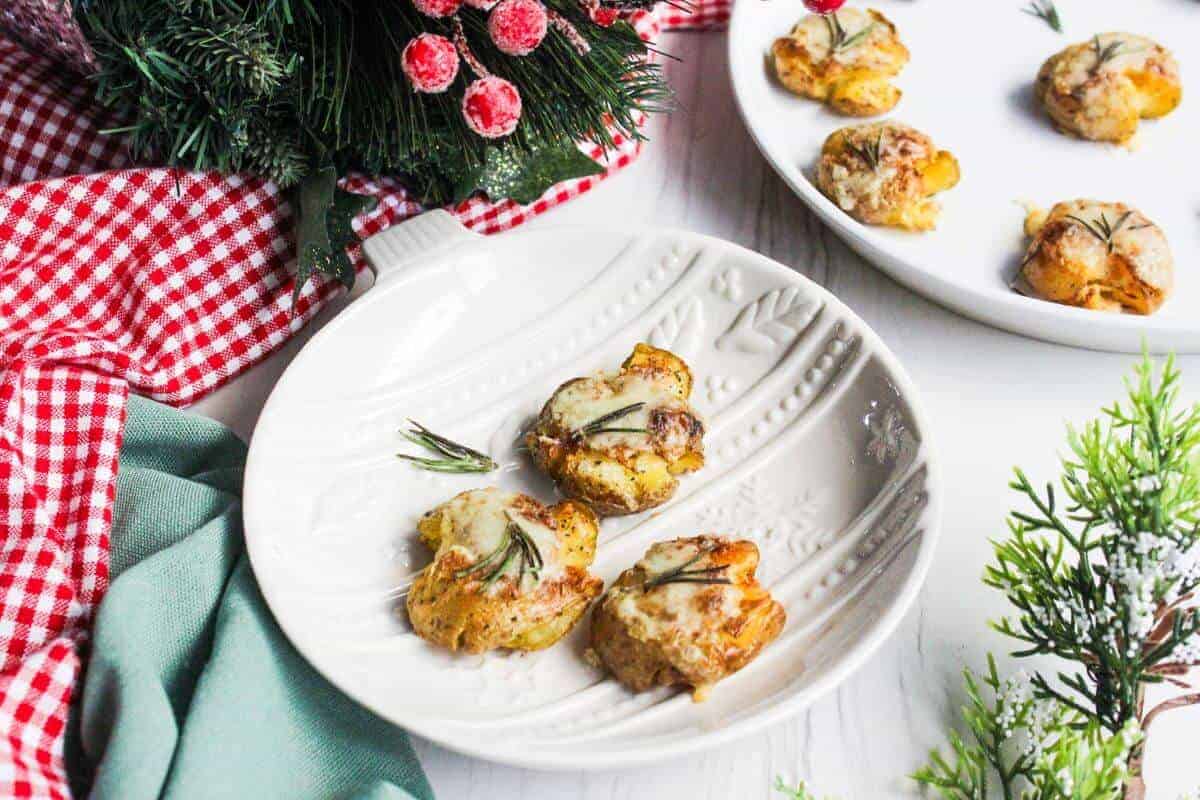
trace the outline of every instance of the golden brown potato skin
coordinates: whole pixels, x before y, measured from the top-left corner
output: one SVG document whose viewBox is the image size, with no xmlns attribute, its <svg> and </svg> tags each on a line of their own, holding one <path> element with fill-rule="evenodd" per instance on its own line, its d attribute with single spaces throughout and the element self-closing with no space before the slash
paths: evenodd
<svg viewBox="0 0 1200 800">
<path fill-rule="evenodd" d="M 1132 138 L 1138 130 L 1139 120 L 1165 116 L 1181 104 L 1182 88 L 1178 64 L 1167 49 L 1147 38 L 1125 33 L 1099 34 L 1090 41 L 1069 46 L 1046 61 L 1038 75 L 1034 90 L 1040 103 L 1060 130 L 1090 140 L 1123 143 Z"/>
<path fill-rule="evenodd" d="M 713 685 L 744 667 L 781 633 L 787 613 L 754 578 L 759 559 L 758 547 L 749 541 L 703 535 L 654 544 L 643 559 L 620 576 L 594 610 L 591 626 L 589 658 L 604 666 L 618 681 L 637 692 L 660 686 L 690 686 L 695 700 L 703 700 Z M 725 568 L 715 574 L 729 578 L 730 585 L 680 583 L 646 587 L 648 582 L 673 566 L 677 567 L 698 554 L 702 554 L 688 569 Z"/>
<path fill-rule="evenodd" d="M 570 500 L 548 507 L 524 494 L 509 494 L 490 488 L 466 492 L 425 514 L 417 526 L 422 540 L 437 553 L 432 563 L 415 579 L 407 599 L 407 611 L 416 635 L 454 651 L 478 653 L 499 648 L 533 650 L 549 647 L 569 632 L 603 588 L 602 580 L 586 572 L 594 557 L 598 526 L 596 515 L 584 505 Z M 516 568 L 510 570 L 490 588 L 485 585 L 484 573 L 461 574 L 485 556 L 462 547 L 464 520 L 470 519 L 471 503 L 481 506 L 477 514 L 497 513 L 500 506 L 517 516 L 549 528 L 557 542 L 554 548 L 541 548 L 547 563 L 546 574 L 535 582 L 530 575 L 518 580 Z"/>
<path fill-rule="evenodd" d="M 1026 233 L 1031 239 L 1014 288 L 1028 295 L 1080 308 L 1147 315 L 1157 310 L 1172 290 L 1174 279 L 1173 261 L 1164 233 L 1139 211 L 1121 203 L 1104 203 L 1092 200 L 1075 200 L 1056 204 L 1049 213 L 1033 211 L 1026 222 Z M 1105 224 L 1114 231 L 1110 241 L 1100 240 Z"/>
<path fill-rule="evenodd" d="M 527 434 L 526 444 L 537 466 L 550 476 L 564 495 L 585 502 L 603 517 L 636 513 L 662 504 L 676 492 L 679 476 L 702 468 L 704 425 L 688 403 L 693 381 L 689 367 L 675 354 L 640 342 L 615 375 L 572 379 L 560 386 L 544 406 L 532 430 Z M 594 416 L 634 402 L 645 401 L 643 410 L 612 422 L 613 427 L 642 427 L 645 433 L 602 433 L 585 437 L 579 433 L 581 423 Z"/>
<path fill-rule="evenodd" d="M 895 227 L 912 231 L 925 231 L 935 228 L 941 209 L 931 196 L 955 186 L 961 177 L 958 162 L 950 152 L 937 149 L 928 136 L 906 125 L 890 121 L 856 125 L 837 130 L 826 139 L 818 165 L 817 187 L 846 213 L 863 223 Z"/>
<path fill-rule="evenodd" d="M 891 110 L 899 101 L 902 92 L 890 83 L 909 61 L 909 52 L 899 39 L 894 25 L 880 12 L 846 8 L 834 15 L 848 37 L 867 31 L 848 46 L 836 49 L 829 31 L 834 16 L 810 15 L 800 20 L 788 36 L 777 39 L 772 48 L 775 71 L 781 83 L 793 93 L 824 102 L 840 114 L 859 117 L 877 116 Z"/>
</svg>

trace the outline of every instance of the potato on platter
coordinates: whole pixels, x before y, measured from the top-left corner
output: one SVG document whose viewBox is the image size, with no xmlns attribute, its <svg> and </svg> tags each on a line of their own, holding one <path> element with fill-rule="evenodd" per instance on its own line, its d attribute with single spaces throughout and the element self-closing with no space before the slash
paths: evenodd
<svg viewBox="0 0 1200 800">
<path fill-rule="evenodd" d="M 688 366 L 674 353 L 639 343 L 617 373 L 575 378 L 561 385 L 545 404 L 525 442 L 536 464 L 555 481 L 562 494 L 586 503 L 603 516 L 630 514 L 653 508 L 668 500 L 678 488 L 678 476 L 700 469 L 704 463 L 703 444 L 704 424 L 689 403 L 693 380 Z"/>
<path fill-rule="evenodd" d="M 1057 204 L 1049 212 L 1032 210 L 1026 220 L 1025 231 L 1031 240 L 1013 288 L 1025 294 L 1059 303 L 1093 310 L 1150 314 L 1157 310 L 1169 295 L 1174 285 L 1174 265 L 1172 255 L 1163 231 L 1139 211 L 1124 204 L 1081 199 Z"/>
<path fill-rule="evenodd" d="M 849 116 L 866 117 L 885 113 L 895 107 L 902 93 L 891 82 L 909 61 L 909 52 L 899 39 L 894 25 L 879 11 L 847 8 L 832 14 L 824 15 L 812 14 L 801 19 L 787 36 L 776 40 L 771 50 L 776 74 L 783 85 L 793 93 L 823 102 L 839 113 Z"/>
<path fill-rule="evenodd" d="M 435 552 L 434 561 L 417 576 L 407 597 L 407 611 L 416 635 L 454 651 L 478 653 L 494 649 L 539 650 L 554 644 L 578 622 L 592 600 L 601 593 L 603 582 L 587 571 L 594 558 L 598 526 L 596 515 L 585 505 L 570 500 L 548 507 L 527 496 L 492 487 L 464 492 L 426 513 L 418 523 L 420 538 Z"/>
<path fill-rule="evenodd" d="M 941 208 L 932 196 L 956 185 L 961 177 L 958 162 L 951 153 L 937 148 L 928 136 L 906 125 L 888 121 L 846 127 L 835 131 L 824 143 L 818 165 L 817 187 L 843 211 L 859 221 L 868 224 L 895 227 L 912 231 L 927 231 L 936 227 Z"/>
<path fill-rule="evenodd" d="M 1162 117 L 1174 110 L 1182 100 L 1182 88 L 1179 67 L 1171 52 L 1150 39 L 1126 33 L 1106 33 L 1095 36 L 1087 42 L 1072 45 L 1048 59 L 1038 74 L 1035 91 L 1039 101 L 1060 130 L 1090 140 L 1125 143 L 1138 131 L 1139 120 Z"/>
<path fill-rule="evenodd" d="M 689 686 L 696 701 L 703 700 L 715 684 L 749 664 L 783 629 L 787 612 L 754 578 L 760 556 L 755 543 L 704 535 L 655 543 L 635 565 L 622 573 L 593 612 L 588 658 L 610 671 L 619 682 L 638 692 L 658 686 Z"/>
</svg>

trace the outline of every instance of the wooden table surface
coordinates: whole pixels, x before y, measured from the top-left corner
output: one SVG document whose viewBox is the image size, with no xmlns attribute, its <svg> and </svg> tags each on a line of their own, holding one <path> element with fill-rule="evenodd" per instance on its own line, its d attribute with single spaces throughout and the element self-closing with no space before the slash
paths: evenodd
<svg viewBox="0 0 1200 800">
<path fill-rule="evenodd" d="M 417 739 L 416 746 L 437 795 L 445 800 L 540 798 L 715 800 L 782 797 L 770 789 L 778 775 L 847 800 L 918 796 L 907 778 L 931 747 L 944 745 L 944 733 L 962 702 L 960 673 L 964 665 L 980 668 L 988 651 L 1004 654 L 1009 644 L 987 628 L 986 620 L 1007 611 L 1005 600 L 978 579 L 991 554 L 987 539 L 1005 533 L 1004 517 L 1016 498 L 1006 487 L 1012 466 L 1020 464 L 1035 481 L 1054 477 L 1066 421 L 1083 422 L 1122 393 L 1121 379 L 1135 363 L 1134 357 L 1075 350 L 1002 333 L 950 313 L 903 289 L 852 253 L 808 212 L 761 158 L 738 115 L 728 82 L 724 33 L 667 34 L 662 43 L 684 63 L 668 63 L 667 72 L 678 97 L 679 111 L 652 121 L 649 146 L 634 165 L 585 196 L 536 220 L 533 225 L 624 223 L 685 228 L 722 237 L 770 256 L 824 285 L 867 321 L 905 364 L 926 402 L 949 491 L 938 555 L 918 603 L 880 652 L 845 684 L 800 716 L 717 751 L 630 771 L 542 773 L 485 763 Z M 1147 764 L 1151 800 L 1173 800 L 1200 787 L 1200 707 L 1161 716 L 1150 739 Z M 196 406 L 196 410 L 226 422 L 247 439 L 270 388 L 311 332 L 345 304 L 334 307 L 277 354 Z M 1181 358 L 1187 400 L 1200 399 L 1200 356 Z"/>
</svg>

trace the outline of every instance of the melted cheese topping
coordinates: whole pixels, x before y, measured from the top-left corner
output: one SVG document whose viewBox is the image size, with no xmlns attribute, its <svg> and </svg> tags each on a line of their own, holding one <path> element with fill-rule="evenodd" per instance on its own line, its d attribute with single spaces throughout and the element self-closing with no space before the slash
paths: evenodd
<svg viewBox="0 0 1200 800">
<path fill-rule="evenodd" d="M 845 130 L 847 149 L 835 155 L 826 154 L 823 158 L 828 164 L 828 181 L 826 185 L 833 199 L 841 209 L 849 212 L 861 207 L 873 211 L 888 210 L 921 198 L 923 186 L 919 172 L 919 166 L 933 158 L 937 151 L 930 139 L 916 130 L 894 123 L 872 123 Z M 850 147 L 865 148 L 878 144 L 879 150 L 878 167 L 873 167 Z"/>
<path fill-rule="evenodd" d="M 1097 36 L 1101 50 L 1115 44 L 1118 48 L 1113 57 L 1098 65 L 1097 52 L 1093 44 L 1075 51 L 1060 64 L 1056 77 L 1070 88 L 1082 86 L 1097 75 L 1123 74 L 1129 71 L 1142 71 L 1161 59 L 1161 48 L 1149 38 L 1123 33 L 1108 33 Z"/>
<path fill-rule="evenodd" d="M 1167 290 L 1173 285 L 1174 265 L 1168 243 L 1162 231 L 1140 212 L 1134 210 L 1112 237 L 1112 254 L 1106 245 L 1079 223 L 1074 224 L 1067 233 L 1064 241 L 1066 253 L 1070 258 L 1086 266 L 1089 274 L 1100 275 L 1105 274 L 1110 255 L 1124 257 L 1138 278 L 1156 289 Z M 1113 226 L 1131 209 L 1116 204 L 1085 200 L 1078 200 L 1056 206 L 1052 213 L 1055 218 L 1073 216 L 1095 225 L 1103 217 Z"/>
<path fill-rule="evenodd" d="M 1160 289 L 1172 288 L 1174 271 L 1173 259 L 1165 237 L 1157 225 L 1149 224 L 1139 228 L 1122 229 L 1114 237 L 1115 251 L 1126 255 L 1130 260 L 1138 277 L 1146 283 Z"/>
<path fill-rule="evenodd" d="M 627 372 L 611 377 L 602 374 L 574 381 L 564 387 L 553 397 L 549 410 L 551 415 L 562 428 L 575 431 L 608 414 L 635 403 L 645 403 L 642 407 L 607 423 L 605 427 L 648 430 L 653 410 L 665 408 L 688 410 L 688 405 L 674 393 L 671 381 L 641 372 Z M 643 433 L 603 433 L 587 437 L 592 448 L 621 447 L 637 451 L 654 450 L 652 438 Z"/>
<path fill-rule="evenodd" d="M 893 167 L 881 166 L 878 170 L 864 169 L 852 171 L 840 163 L 832 168 L 831 173 L 833 180 L 832 187 L 835 201 L 842 210 L 852 211 L 861 203 L 873 209 L 878 209 L 883 205 L 884 191 L 888 184 L 896 178 L 898 171 Z"/>
<path fill-rule="evenodd" d="M 834 51 L 830 25 L 822 15 L 809 15 L 800 20 L 792 30 L 790 37 L 801 43 L 814 64 L 830 58 L 841 64 L 870 68 L 874 66 L 885 68 L 891 65 L 890 59 L 881 58 L 873 46 L 891 36 L 887 26 L 879 24 L 865 11 L 851 7 L 838 11 L 836 17 L 846 34 L 847 39 L 868 31 L 862 38 L 849 47 Z"/>
<path fill-rule="evenodd" d="M 641 583 L 631 586 L 616 586 L 610 589 L 610 607 L 634 637 L 644 641 L 673 642 L 689 662 L 704 662 L 707 658 L 705 647 L 713 647 L 719 642 L 718 631 L 722 620 L 737 616 L 740 612 L 741 589 L 736 585 L 681 583 L 669 583 L 646 590 Z M 648 580 L 680 567 L 698 554 L 701 548 L 693 541 L 669 541 L 655 544 L 635 566 L 643 571 Z M 686 569 L 701 569 L 713 565 L 709 559 L 703 556 Z"/>
<path fill-rule="evenodd" d="M 442 510 L 450 522 L 450 530 L 439 546 L 438 557 L 453 550 L 458 550 L 474 563 L 486 558 L 508 542 L 509 535 L 506 531 L 511 521 L 515 521 L 536 545 L 544 563 L 539 580 L 555 579 L 565 571 L 559 556 L 558 537 L 554 529 L 519 512 L 521 495 L 490 487 L 458 495 L 443 505 Z M 518 568 L 510 566 L 509 570 L 516 575 Z"/>
</svg>

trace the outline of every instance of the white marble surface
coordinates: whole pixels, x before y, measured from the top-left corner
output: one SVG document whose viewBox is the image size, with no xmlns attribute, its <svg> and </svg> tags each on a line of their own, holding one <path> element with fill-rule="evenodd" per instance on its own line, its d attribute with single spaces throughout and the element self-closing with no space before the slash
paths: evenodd
<svg viewBox="0 0 1200 800">
<path fill-rule="evenodd" d="M 981 666 L 988 650 L 1004 653 L 1009 644 L 986 627 L 986 619 L 1006 611 L 1004 599 L 978 580 L 990 553 L 988 538 L 1004 534 L 1004 517 L 1014 498 L 1006 487 L 1012 465 L 1019 464 L 1036 480 L 1053 476 L 1066 421 L 1084 421 L 1121 393 L 1121 378 L 1134 363 L 1132 357 L 1073 350 L 1002 333 L 951 314 L 902 289 L 854 255 L 816 221 L 763 162 L 738 117 L 728 86 L 724 34 L 669 34 L 663 42 L 685 62 L 667 67 L 681 109 L 651 124 L 652 143 L 633 166 L 584 197 L 533 222 L 537 225 L 584 224 L 594 221 L 662 224 L 720 236 L 764 253 L 824 284 L 870 323 L 906 365 L 924 396 L 949 486 L 940 549 L 929 580 L 916 607 L 871 663 L 808 712 L 723 750 L 624 772 L 538 773 L 468 759 L 421 740 L 415 743 L 438 797 L 448 800 L 539 798 L 706 800 L 782 797 L 771 790 L 777 774 L 847 800 L 917 796 L 906 775 L 921 764 L 927 749 L 944 744 L 944 731 L 962 701 L 959 673 L 964 665 Z M 1200 787 L 1200 707 L 1164 714 L 1151 733 L 1147 769 L 1151 800 L 1171 800 Z M 196 410 L 226 422 L 247 438 L 270 387 L 306 337 L 300 336 L 279 353 L 197 405 Z M 1183 358 L 1187 400 L 1200 399 L 1200 357 Z"/>
</svg>

